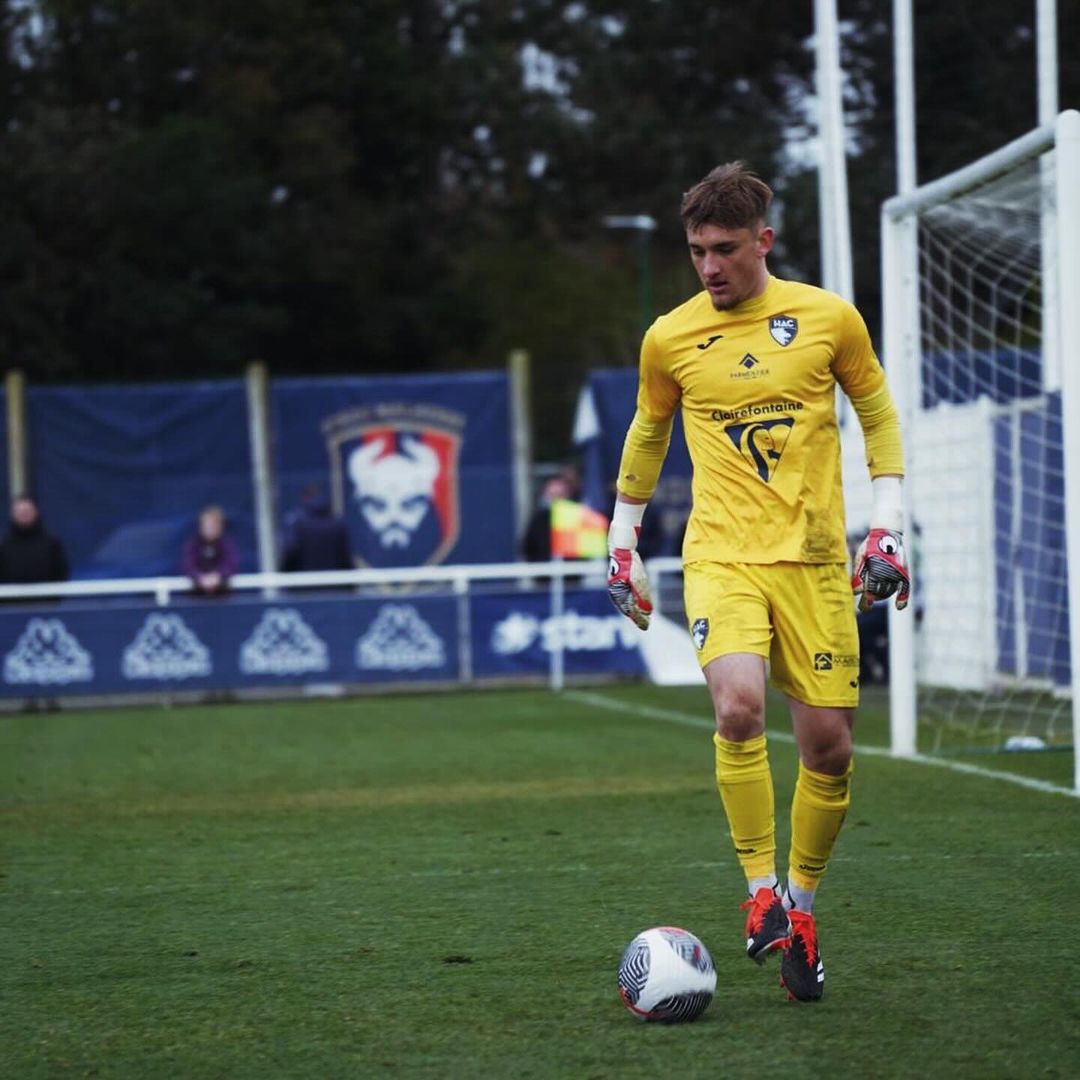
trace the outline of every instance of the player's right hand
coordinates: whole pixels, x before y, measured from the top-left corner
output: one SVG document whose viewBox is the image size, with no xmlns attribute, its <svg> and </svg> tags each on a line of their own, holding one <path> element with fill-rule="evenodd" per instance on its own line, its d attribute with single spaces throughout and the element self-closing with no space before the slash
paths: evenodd
<svg viewBox="0 0 1080 1080">
<path fill-rule="evenodd" d="M 634 622 L 641 630 L 647 630 L 653 609 L 647 575 L 642 561 L 636 549 L 610 547 L 609 552 L 609 566 L 608 593 L 615 607 Z"/>
</svg>

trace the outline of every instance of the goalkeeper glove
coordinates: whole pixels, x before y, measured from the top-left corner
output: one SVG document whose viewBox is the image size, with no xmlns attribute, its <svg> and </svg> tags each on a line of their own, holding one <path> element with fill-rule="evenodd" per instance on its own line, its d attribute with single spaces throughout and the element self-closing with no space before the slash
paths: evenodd
<svg viewBox="0 0 1080 1080">
<path fill-rule="evenodd" d="M 863 612 L 869 611 L 875 602 L 896 594 L 896 610 L 903 610 L 908 604 L 911 585 L 903 544 L 902 478 L 897 475 L 881 475 L 872 479 L 873 506 L 871 514 L 869 533 L 858 549 L 853 564 L 852 589 L 859 598 L 858 608 Z"/>
<path fill-rule="evenodd" d="M 859 598 L 859 611 L 868 611 L 877 600 L 896 595 L 896 610 L 902 610 L 908 605 L 911 584 L 904 551 L 902 531 L 878 528 L 872 528 L 859 547 L 855 557 L 852 584 L 853 591 Z"/>
<path fill-rule="evenodd" d="M 641 558 L 636 549 L 645 504 L 633 504 L 617 501 L 609 530 L 609 566 L 608 593 L 615 607 L 634 622 L 641 630 L 647 630 L 653 609 L 647 575 Z"/>
</svg>

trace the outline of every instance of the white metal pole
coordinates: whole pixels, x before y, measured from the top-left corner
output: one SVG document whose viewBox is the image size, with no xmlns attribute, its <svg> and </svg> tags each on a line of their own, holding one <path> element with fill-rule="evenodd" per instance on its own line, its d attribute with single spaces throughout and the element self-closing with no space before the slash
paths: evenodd
<svg viewBox="0 0 1080 1080">
<path fill-rule="evenodd" d="M 6 408 L 9 497 L 28 492 L 27 437 L 25 395 L 25 376 L 21 370 L 13 369 L 5 374 L 5 400 Z"/>
<path fill-rule="evenodd" d="M 914 190 L 917 180 L 916 106 L 912 6 L 911 0 L 893 0 L 895 123 L 895 141 L 897 188 L 898 194 L 906 194 Z"/>
<path fill-rule="evenodd" d="M 552 575 L 550 585 L 550 609 L 549 624 L 552 631 L 549 676 L 549 686 L 553 692 L 562 692 L 565 686 L 565 580 L 561 572 L 563 564 L 561 559 L 557 560 L 560 572 Z"/>
<path fill-rule="evenodd" d="M 1065 418 L 1077 416 L 1080 409 L 1080 357 L 1074 352 L 1062 366 L 1062 405 L 1064 456 L 1065 525 L 1073 720 L 1074 780 L 1076 788 L 1080 792 L 1080 423 Z M 1080 111 L 1069 110 L 1060 114 L 1056 126 L 1056 182 L 1058 242 L 1058 275 L 1062 324 L 1080 309 Z"/>
<path fill-rule="evenodd" d="M 915 535 L 912 521 L 914 434 L 914 419 L 921 396 L 921 365 L 918 290 L 917 220 L 913 215 L 897 220 L 883 213 L 882 232 L 884 355 L 890 386 L 895 397 L 906 444 L 905 521 L 909 566 L 914 562 Z M 917 181 L 916 107 L 912 0 L 893 0 L 896 181 L 898 194 L 904 195 L 914 191 Z M 917 752 L 917 695 L 914 608 L 921 582 L 913 580 L 913 607 L 901 613 L 889 606 L 890 707 L 891 745 L 894 754 L 908 756 Z"/>
<path fill-rule="evenodd" d="M 890 383 L 907 443 L 908 469 L 904 527 L 910 565 L 914 540 L 911 517 L 911 452 L 914 404 L 919 400 L 912 395 L 912 384 L 919 385 L 915 374 L 919 361 L 918 352 L 911 349 L 910 325 L 919 312 L 910 308 L 910 290 L 906 287 L 910 271 L 908 263 L 909 233 L 915 224 L 911 217 L 896 219 L 882 211 L 882 261 L 884 348 Z M 896 756 L 910 756 L 916 752 L 916 698 L 914 648 L 914 618 L 912 608 L 898 613 L 890 601 L 889 614 L 889 642 L 890 674 L 889 684 L 891 747 Z M 912 588 L 917 591 L 919 583 L 916 578 Z"/>
<path fill-rule="evenodd" d="M 511 351 L 508 358 L 510 431 L 512 462 L 512 476 L 515 511 L 515 542 L 520 543 L 527 527 L 533 502 L 532 475 L 533 445 L 531 415 L 531 376 L 530 354 L 521 348 Z"/>
<path fill-rule="evenodd" d="M 473 654 L 471 634 L 471 613 L 470 580 L 467 574 L 463 572 L 454 578 L 453 585 L 457 608 L 457 629 L 459 641 L 458 651 L 459 669 L 459 684 L 471 684 L 473 680 Z"/>
<path fill-rule="evenodd" d="M 248 365 L 246 379 L 249 433 L 256 520 L 256 537 L 260 573 L 271 573 L 277 569 L 273 493 L 271 473 L 269 423 L 269 379 L 266 365 L 260 362 L 253 362 Z"/>
<path fill-rule="evenodd" d="M 1057 9 L 1056 0 L 1036 0 L 1037 87 L 1038 93 L 1038 121 L 1040 125 L 1052 122 L 1058 113 L 1059 107 L 1058 48 L 1057 33 Z"/>
<path fill-rule="evenodd" d="M 822 286 L 854 302 L 854 291 L 846 167 L 846 149 L 842 94 L 842 72 L 836 0 L 815 0 L 816 80 L 819 126 L 819 213 L 821 240 Z M 835 397 L 837 418 L 841 428 L 846 428 L 850 420 L 851 409 L 847 399 L 838 389 Z"/>
<path fill-rule="evenodd" d="M 1057 261 L 1058 251 L 1054 199 L 1043 199 L 1041 218 L 1042 349 L 1043 386 L 1048 393 L 1061 389 L 1061 347 Z M 1038 122 L 1040 126 L 1053 123 L 1058 113 L 1058 56 L 1056 0 L 1036 0 L 1036 43 Z M 1044 191 L 1052 191 L 1055 181 L 1053 163 L 1045 158 L 1040 163 L 1040 175 Z"/>
<path fill-rule="evenodd" d="M 819 181 L 822 252 L 822 279 L 824 287 L 850 300 L 854 299 L 846 161 L 845 133 L 842 96 L 842 74 L 836 0 L 815 0 L 816 86 L 818 101 L 820 154 Z"/>
</svg>

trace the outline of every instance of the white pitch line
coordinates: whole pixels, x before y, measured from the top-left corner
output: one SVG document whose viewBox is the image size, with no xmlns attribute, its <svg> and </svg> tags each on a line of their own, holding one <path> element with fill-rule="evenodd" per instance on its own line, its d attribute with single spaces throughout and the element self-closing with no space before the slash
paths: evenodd
<svg viewBox="0 0 1080 1080">
<path fill-rule="evenodd" d="M 1077 798 L 1080 792 L 1071 788 L 1019 774 L 985 768 L 977 765 L 919 754 L 908 756 L 896 756 L 886 747 L 867 745 L 856 745 L 856 755 L 876 756 L 904 762 L 942 768 L 952 771 L 1013 784 L 1040 792 Z M 612 699 L 596 693 L 568 690 L 562 695 L 590 706 L 711 731 L 715 727 L 711 721 L 692 714 Z M 771 741 L 794 743 L 794 736 L 788 733 L 769 730 L 768 737 Z"/>
</svg>

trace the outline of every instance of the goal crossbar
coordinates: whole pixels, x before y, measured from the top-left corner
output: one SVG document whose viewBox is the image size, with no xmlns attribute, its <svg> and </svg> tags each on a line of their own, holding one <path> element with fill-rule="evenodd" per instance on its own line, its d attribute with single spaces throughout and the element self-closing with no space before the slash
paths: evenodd
<svg viewBox="0 0 1080 1080">
<path fill-rule="evenodd" d="M 937 180 L 929 182 L 908 193 L 891 197 L 883 205 L 883 213 L 894 220 L 906 215 L 924 211 L 992 179 L 1022 162 L 1040 155 L 1055 145 L 1057 123 L 1044 125 L 1033 130 L 977 160 Z"/>
</svg>

